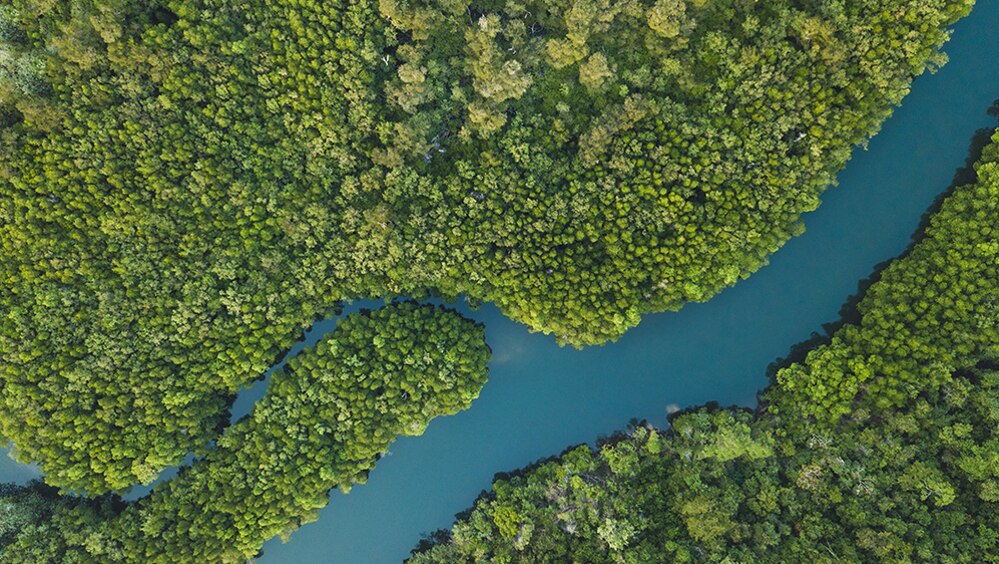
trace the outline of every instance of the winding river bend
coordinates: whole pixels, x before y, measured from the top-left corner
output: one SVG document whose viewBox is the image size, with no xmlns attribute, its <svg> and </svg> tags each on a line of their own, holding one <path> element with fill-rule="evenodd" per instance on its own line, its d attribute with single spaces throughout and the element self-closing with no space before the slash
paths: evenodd
<svg viewBox="0 0 999 564">
<path fill-rule="evenodd" d="M 319 521 L 298 531 L 287 545 L 274 540 L 265 546 L 264 563 L 330 562 L 366 564 L 401 561 L 423 533 L 449 524 L 492 480 L 494 472 L 511 470 L 625 427 L 633 417 L 664 425 L 668 410 L 715 401 L 723 405 L 755 406 L 757 392 L 767 385 L 766 367 L 825 323 L 836 321 L 841 306 L 878 263 L 899 255 L 907 246 L 924 212 L 964 165 L 976 131 L 998 124 L 987 112 L 999 94 L 999 0 L 979 0 L 974 12 L 957 25 L 946 50 L 952 61 L 938 73 L 917 78 L 911 93 L 865 151 L 858 149 L 836 186 L 825 193 L 821 208 L 805 217 L 808 233 L 791 241 L 772 257 L 770 265 L 707 303 L 687 306 L 682 312 L 651 315 L 616 343 L 580 351 L 558 347 L 550 337 L 530 333 L 488 305 L 477 311 L 460 310 L 486 324 L 487 338 L 494 353 L 489 382 L 470 411 L 432 422 L 424 436 L 399 439 L 371 475 L 367 485 L 354 488 L 349 496 L 335 493 Z M 38 471 L 0 456 L 0 481 L 24 482 Z M 245 413 L 266 388 L 261 384 L 240 395 L 234 413 Z M 308 333 L 306 342 L 313 342 L 333 325 L 325 321 Z"/>
</svg>

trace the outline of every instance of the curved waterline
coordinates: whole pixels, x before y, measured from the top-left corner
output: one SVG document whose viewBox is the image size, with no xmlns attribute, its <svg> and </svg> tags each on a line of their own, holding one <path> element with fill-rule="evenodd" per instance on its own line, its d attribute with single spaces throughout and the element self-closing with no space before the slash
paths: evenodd
<svg viewBox="0 0 999 564">
<path fill-rule="evenodd" d="M 750 407 L 766 381 L 765 366 L 825 323 L 836 319 L 838 308 L 876 264 L 902 253 L 925 210 L 962 164 L 975 129 L 995 125 L 985 111 L 999 94 L 999 73 L 992 56 L 999 48 L 999 32 L 992 25 L 999 13 L 999 0 L 980 0 L 973 14 L 956 26 L 955 38 L 946 48 L 953 61 L 937 75 L 918 78 L 910 95 L 865 152 L 859 150 L 840 178 L 841 186 L 825 193 L 821 209 L 805 217 L 808 233 L 789 242 L 762 271 L 706 304 L 690 305 L 680 313 L 651 315 L 616 344 L 579 351 L 558 348 L 550 337 L 529 334 L 490 306 L 465 314 L 487 325 L 487 338 L 494 352 L 490 382 L 471 411 L 435 422 L 423 437 L 401 439 L 373 473 L 368 484 L 346 496 L 336 493 L 320 521 L 297 532 L 286 546 L 274 540 L 266 546 L 263 562 L 310 562 L 375 563 L 401 560 L 423 531 L 449 525 L 455 512 L 467 507 L 481 489 L 488 487 L 494 472 L 509 470 L 623 427 L 634 416 L 662 425 L 669 405 L 686 406 L 713 401 Z M 233 410 L 237 419 L 267 387 L 264 381 L 241 393 Z M 30 468 L 0 462 L 0 479 L 21 481 L 30 475 Z M 334 319 L 317 323 L 289 355 L 333 328 Z M 377 306 L 379 302 L 356 302 L 346 311 Z"/>
</svg>

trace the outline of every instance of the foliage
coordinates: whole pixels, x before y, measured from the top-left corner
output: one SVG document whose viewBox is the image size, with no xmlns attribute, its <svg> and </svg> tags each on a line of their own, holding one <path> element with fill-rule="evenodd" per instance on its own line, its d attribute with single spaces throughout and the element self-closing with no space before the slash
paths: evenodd
<svg viewBox="0 0 999 564">
<path fill-rule="evenodd" d="M 236 392 L 261 374 L 311 322 L 342 300 L 377 296 L 441 294 L 495 302 L 505 314 L 573 346 L 605 342 L 638 323 L 641 314 L 704 299 L 755 270 L 787 239 L 802 230 L 798 215 L 818 205 L 818 195 L 858 142 L 874 132 L 920 71 L 940 63 L 946 26 L 970 10 L 971 0 L 696 1 L 522 0 L 239 1 L 225 0 L 12 0 L 0 13 L 0 434 L 12 438 L 23 461 L 38 461 L 52 485 L 96 495 L 146 482 L 191 451 L 200 454 L 226 424 L 226 408 Z"/>
<path fill-rule="evenodd" d="M 935 215 L 922 240 L 905 256 L 895 261 L 869 290 L 860 305 L 860 321 L 837 330 L 830 343 L 815 349 L 804 362 L 780 370 L 758 413 L 702 408 L 673 417 L 669 433 L 642 425 L 596 450 L 581 445 L 558 458 L 500 481 L 446 532 L 416 550 L 410 562 L 820 562 L 913 561 L 968 562 L 999 551 L 999 316 L 999 132 L 976 166 L 977 184 L 956 188 Z"/>
<path fill-rule="evenodd" d="M 25 486 L 16 486 L 12 484 L 0 484 L 0 551 L 13 542 L 25 529 L 45 523 L 60 506 L 66 506 L 74 504 L 72 498 L 59 496 L 57 490 L 38 481 L 34 481 Z"/>
<path fill-rule="evenodd" d="M 397 435 L 419 435 L 433 417 L 453 414 L 468 407 L 485 384 L 489 354 L 482 327 L 449 310 L 400 302 L 375 311 L 351 315 L 340 321 L 334 335 L 293 358 L 284 369 L 273 376 L 268 392 L 247 417 L 228 428 L 205 457 L 115 516 L 100 514 L 88 505 L 61 512 L 43 527 L 28 530 L 3 553 L 3 560 L 44 561 L 239 562 L 253 557 L 267 539 L 279 535 L 286 539 L 298 526 L 315 520 L 334 486 L 348 492 L 353 484 L 362 482 Z"/>
</svg>

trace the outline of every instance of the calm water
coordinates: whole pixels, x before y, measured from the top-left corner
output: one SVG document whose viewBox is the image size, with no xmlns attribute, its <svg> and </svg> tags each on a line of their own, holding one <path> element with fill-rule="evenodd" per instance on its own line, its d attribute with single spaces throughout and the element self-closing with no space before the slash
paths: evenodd
<svg viewBox="0 0 999 564">
<path fill-rule="evenodd" d="M 806 217 L 808 233 L 790 242 L 773 257 L 769 266 L 706 304 L 690 305 L 680 313 L 651 315 L 617 343 L 581 351 L 558 348 L 550 337 L 530 334 L 489 306 L 468 314 L 486 324 L 488 340 L 494 352 L 489 383 L 470 411 L 433 422 L 423 436 L 399 439 L 371 474 L 369 482 L 346 495 L 335 493 L 319 521 L 298 531 L 287 545 L 274 540 L 265 546 L 264 563 L 330 562 L 348 564 L 374 564 L 401 561 L 424 532 L 446 526 L 491 482 L 494 473 L 513 469 L 625 427 L 633 416 L 663 425 L 669 406 L 685 407 L 710 401 L 752 407 L 758 391 L 766 385 L 765 367 L 826 323 L 837 320 L 839 308 L 877 264 L 904 251 L 923 213 L 964 164 L 975 130 L 996 125 L 986 112 L 999 95 L 999 66 L 994 63 L 999 48 L 999 0 L 980 0 L 973 14 L 957 25 L 947 51 L 953 60 L 936 75 L 924 75 L 866 152 L 858 150 L 836 187 L 826 193 L 821 208 Z M 0 456 L 0 481 L 24 481 L 37 472 Z M 235 411 L 243 414 L 265 390 L 262 384 L 239 397 Z M 309 334 L 312 341 L 332 324 L 328 323 Z"/>
</svg>

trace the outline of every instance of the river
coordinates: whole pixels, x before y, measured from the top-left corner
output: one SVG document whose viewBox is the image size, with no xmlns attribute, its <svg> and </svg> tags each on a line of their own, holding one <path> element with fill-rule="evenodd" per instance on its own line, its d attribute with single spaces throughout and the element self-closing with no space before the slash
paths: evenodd
<svg viewBox="0 0 999 564">
<path fill-rule="evenodd" d="M 757 392 L 767 385 L 766 367 L 825 323 L 837 321 L 839 309 L 876 264 L 899 255 L 907 246 L 924 212 L 964 165 L 975 131 L 996 126 L 996 119 L 986 112 L 999 96 L 999 0 L 980 0 L 973 14 L 956 25 L 953 39 L 945 48 L 952 61 L 936 74 L 917 78 L 911 93 L 865 151 L 859 148 L 835 187 L 824 193 L 822 207 L 805 217 L 807 232 L 789 243 L 771 258 L 770 265 L 707 303 L 687 306 L 681 312 L 650 315 L 616 343 L 581 350 L 558 347 L 550 337 L 530 333 L 488 305 L 475 312 L 459 307 L 464 313 L 484 323 L 493 354 L 488 385 L 469 411 L 434 421 L 422 437 L 405 437 L 394 443 L 364 486 L 355 487 L 348 496 L 335 492 L 319 520 L 295 533 L 289 543 L 268 542 L 261 563 L 304 563 L 375 564 L 401 561 L 425 532 L 450 525 L 456 512 L 466 509 L 481 491 L 489 487 L 495 472 L 508 471 L 625 427 L 633 417 L 664 426 L 668 410 L 715 401 L 723 405 L 755 406 Z M 0 481 L 25 481 L 38 472 L 0 455 Z M 241 394 L 233 411 L 244 414 L 265 389 L 262 383 Z M 326 321 L 308 333 L 307 343 L 319 338 L 333 323 Z"/>
</svg>

